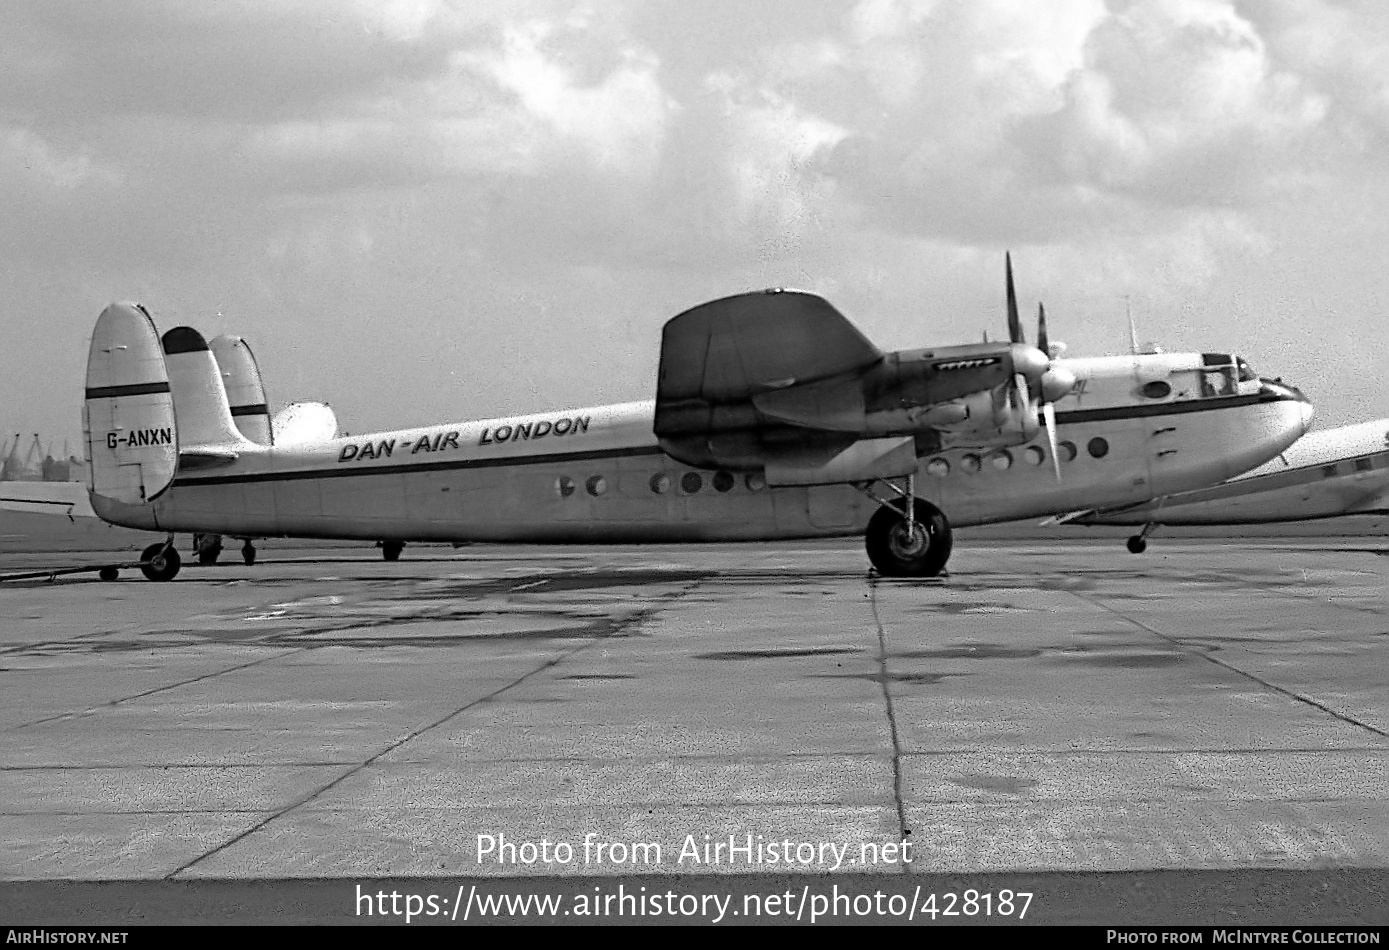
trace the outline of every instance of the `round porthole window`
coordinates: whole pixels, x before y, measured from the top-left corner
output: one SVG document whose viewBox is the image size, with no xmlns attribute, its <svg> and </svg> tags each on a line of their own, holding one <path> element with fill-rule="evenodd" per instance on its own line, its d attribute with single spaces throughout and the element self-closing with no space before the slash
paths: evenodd
<svg viewBox="0 0 1389 950">
<path fill-rule="evenodd" d="M 967 473 L 974 473 L 978 472 L 981 466 L 981 460 L 979 456 L 974 454 L 966 454 L 960 458 L 960 466 L 963 471 Z"/>
<path fill-rule="evenodd" d="M 744 480 L 746 487 L 751 491 L 760 491 L 766 487 L 766 482 L 764 476 L 758 473 L 747 474 Z"/>
<path fill-rule="evenodd" d="M 1036 446 L 1026 448 L 1025 455 L 1029 463 L 1035 466 L 1042 464 L 1045 459 L 1045 454 L 1041 448 Z"/>
<path fill-rule="evenodd" d="M 997 470 L 1004 471 L 1011 467 L 1013 460 L 1012 454 L 1005 450 L 1001 450 L 989 456 L 990 464 Z"/>
<path fill-rule="evenodd" d="M 670 490 L 671 484 L 671 479 L 666 473 L 658 473 L 653 475 L 650 481 L 650 487 L 653 492 L 657 494 L 665 494 Z"/>
<path fill-rule="evenodd" d="M 725 493 L 729 491 L 734 487 L 735 481 L 733 476 L 729 472 L 720 470 L 716 472 L 712 480 L 712 484 L 716 491 L 721 493 Z"/>
<path fill-rule="evenodd" d="M 1077 448 L 1075 444 L 1069 441 L 1063 441 L 1058 444 L 1058 450 L 1059 456 L 1063 461 L 1068 462 L 1073 461 L 1077 456 Z"/>
<path fill-rule="evenodd" d="M 586 486 L 588 493 L 593 496 L 598 496 L 604 494 L 607 490 L 607 486 L 606 479 L 600 475 L 596 475 L 587 479 Z"/>
<path fill-rule="evenodd" d="M 701 488 L 703 484 L 702 477 L 696 472 L 688 472 L 681 478 L 681 486 L 683 491 L 688 494 L 693 494 L 698 492 Z"/>
<path fill-rule="evenodd" d="M 1087 450 L 1091 456 L 1097 459 L 1101 458 L 1107 455 L 1109 451 L 1109 444 L 1103 437 L 1094 437 L 1087 444 Z"/>
<path fill-rule="evenodd" d="M 563 498 L 569 497 L 574 493 L 576 486 L 574 480 L 567 476 L 559 476 L 556 480 L 555 487 L 558 495 Z"/>
<path fill-rule="evenodd" d="M 1148 382 L 1141 387 L 1141 392 L 1144 397 L 1151 399 L 1160 399 L 1168 397 L 1172 390 L 1171 385 L 1164 381 L 1159 380 Z"/>
<path fill-rule="evenodd" d="M 935 458 L 926 463 L 925 469 L 928 474 L 939 478 L 943 478 L 949 474 L 950 468 L 948 461 L 941 458 Z"/>
</svg>

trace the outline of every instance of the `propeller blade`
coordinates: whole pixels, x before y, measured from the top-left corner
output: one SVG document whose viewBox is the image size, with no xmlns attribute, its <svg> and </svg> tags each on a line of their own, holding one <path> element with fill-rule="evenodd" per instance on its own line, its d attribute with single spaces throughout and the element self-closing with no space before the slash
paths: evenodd
<svg viewBox="0 0 1389 950">
<path fill-rule="evenodd" d="M 1037 344 L 1038 348 L 1050 358 L 1051 355 L 1044 308 L 1041 302 L 1039 302 L 1038 313 L 1038 339 Z"/>
<path fill-rule="evenodd" d="M 1049 443 L 1054 470 L 1058 483 L 1062 482 L 1062 476 L 1058 448 L 1058 442 L 1056 428 L 1056 417 L 1054 404 L 1049 402 L 1042 405 L 1042 410 Z"/>
<path fill-rule="evenodd" d="M 1005 252 L 1006 280 L 1007 316 L 1010 341 L 1014 343 L 1024 343 L 1025 341 L 1018 311 L 1012 271 L 1010 253 Z"/>
</svg>

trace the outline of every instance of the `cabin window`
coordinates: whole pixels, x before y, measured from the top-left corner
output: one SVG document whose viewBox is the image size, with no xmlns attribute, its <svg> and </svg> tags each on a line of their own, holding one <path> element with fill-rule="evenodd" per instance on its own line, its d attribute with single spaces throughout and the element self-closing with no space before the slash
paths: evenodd
<svg viewBox="0 0 1389 950">
<path fill-rule="evenodd" d="M 1151 399 L 1160 399 L 1165 398 L 1171 394 L 1171 387 L 1169 383 L 1159 380 L 1145 383 L 1141 388 L 1141 392 L 1144 397 Z"/>
<path fill-rule="evenodd" d="M 596 497 L 604 494 L 607 490 L 607 483 L 605 478 L 598 474 L 587 479 L 586 487 L 589 494 Z"/>
<path fill-rule="evenodd" d="M 1371 471 L 1373 468 L 1373 460 L 1369 458 L 1361 458 L 1355 460 L 1355 469 L 1358 471 Z"/>
<path fill-rule="evenodd" d="M 947 460 L 940 458 L 936 458 L 930 460 L 925 467 L 926 472 L 931 476 L 941 478 L 946 477 L 949 473 L 950 467 Z"/>
<path fill-rule="evenodd" d="M 1337 474 L 1337 468 L 1335 464 L 1332 464 L 1323 466 L 1322 471 L 1322 478 L 1334 478 Z"/>
<path fill-rule="evenodd" d="M 1099 437 L 1094 437 L 1087 444 L 1087 450 L 1092 457 L 1097 459 L 1102 458 L 1108 454 L 1109 450 L 1109 445 L 1106 439 Z"/>
<path fill-rule="evenodd" d="M 1026 449 L 1025 456 L 1028 462 L 1035 466 L 1041 465 L 1045 459 L 1045 454 L 1041 448 L 1036 446 L 1031 446 Z"/>
<path fill-rule="evenodd" d="M 980 470 L 981 464 L 980 456 L 973 454 L 965 454 L 960 460 L 960 466 L 963 471 L 970 474 L 976 473 Z"/>
<path fill-rule="evenodd" d="M 1005 450 L 999 450 L 989 456 L 990 464 L 997 470 L 1003 471 L 1007 470 L 1011 467 L 1013 460 L 1012 454 Z"/>
<path fill-rule="evenodd" d="M 1077 456 L 1077 448 L 1075 444 L 1069 441 L 1063 441 L 1058 444 L 1058 454 L 1062 461 L 1069 462 L 1074 461 Z"/>
<path fill-rule="evenodd" d="M 751 491 L 760 491 L 766 487 L 765 477 L 762 474 L 756 473 L 746 475 L 744 480 L 746 487 Z"/>
<path fill-rule="evenodd" d="M 702 488 L 703 482 L 702 478 L 698 472 L 688 472 L 681 478 L 681 486 L 683 491 L 687 494 L 693 494 L 698 492 Z"/>
<path fill-rule="evenodd" d="M 735 481 L 733 476 L 727 471 L 720 470 L 716 472 L 712 480 L 713 488 L 720 493 L 725 493 L 729 491 L 734 487 Z"/>
<path fill-rule="evenodd" d="M 574 493 L 576 486 L 574 480 L 567 476 L 559 476 L 556 480 L 555 487 L 557 494 L 562 498 L 570 497 Z"/>
<path fill-rule="evenodd" d="M 650 480 L 650 487 L 653 492 L 657 494 L 665 494 L 671 489 L 671 480 L 668 474 L 662 473 L 656 473 Z"/>
</svg>

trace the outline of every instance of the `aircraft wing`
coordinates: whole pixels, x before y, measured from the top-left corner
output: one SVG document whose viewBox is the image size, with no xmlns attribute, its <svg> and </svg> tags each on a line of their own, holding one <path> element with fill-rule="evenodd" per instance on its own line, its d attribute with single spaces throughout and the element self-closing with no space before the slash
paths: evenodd
<svg viewBox="0 0 1389 950">
<path fill-rule="evenodd" d="M 1004 342 L 883 353 L 844 316 L 818 294 L 771 289 L 714 300 L 681 313 L 666 324 L 662 340 L 653 430 L 666 453 L 694 467 L 765 471 L 769 484 L 823 484 L 897 477 L 913 473 L 919 453 L 938 450 L 946 436 L 981 445 L 1026 441 L 1037 429 L 1037 405 L 1027 398 L 1024 374 L 1035 383 L 1048 368 L 1048 357 L 1033 348 Z"/>
<path fill-rule="evenodd" d="M 97 517 L 91 506 L 87 484 L 79 482 L 49 482 L 3 481 L 0 485 L 0 509 L 20 512 L 65 515 L 71 519 L 78 517 Z"/>
</svg>

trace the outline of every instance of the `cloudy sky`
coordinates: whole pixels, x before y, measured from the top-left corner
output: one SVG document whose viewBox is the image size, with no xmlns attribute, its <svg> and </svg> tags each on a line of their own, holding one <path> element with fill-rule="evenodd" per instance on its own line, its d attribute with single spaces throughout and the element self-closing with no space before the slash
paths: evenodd
<svg viewBox="0 0 1389 950">
<path fill-rule="evenodd" d="M 1126 295 L 1146 343 L 1243 353 L 1259 371 L 1303 385 L 1327 426 L 1389 414 L 1389 5 L 1325 0 L 607 0 L 595 3 L 459 0 L 5 1 L 0 32 L 0 277 L 6 335 L 0 354 L 0 428 L 77 441 L 87 338 L 96 315 L 113 298 L 143 301 L 163 330 L 182 324 L 246 336 L 259 358 L 273 404 L 326 399 L 352 432 L 651 397 L 662 322 L 701 300 L 769 285 L 823 292 L 883 348 L 968 342 L 1004 332 L 1002 254 L 1011 248 L 1025 308 L 1045 299 L 1053 334 L 1077 356 L 1127 351 Z"/>
</svg>

